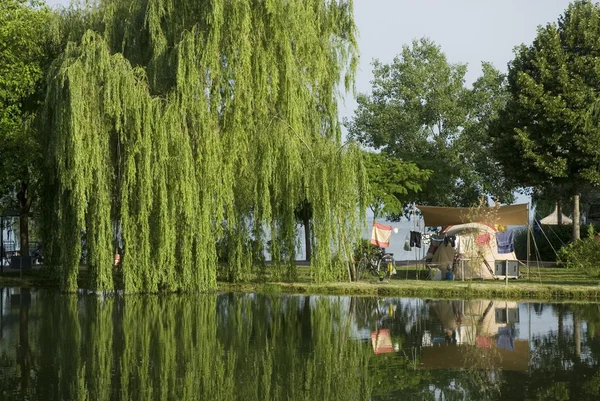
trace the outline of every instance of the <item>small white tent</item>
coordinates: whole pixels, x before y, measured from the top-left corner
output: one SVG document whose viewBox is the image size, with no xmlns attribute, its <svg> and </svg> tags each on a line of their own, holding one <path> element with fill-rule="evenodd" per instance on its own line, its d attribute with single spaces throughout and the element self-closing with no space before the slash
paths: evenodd
<svg viewBox="0 0 600 401">
<path fill-rule="evenodd" d="M 558 225 L 558 207 L 555 207 L 554 211 L 549 215 L 540 220 L 540 224 L 547 225 Z M 572 219 L 568 218 L 568 217 L 561 213 L 562 215 L 562 224 L 572 224 Z"/>
<path fill-rule="evenodd" d="M 449 268 L 454 268 L 455 279 L 496 279 L 494 272 L 496 261 L 517 260 L 515 253 L 498 254 L 496 240 L 496 231 L 487 225 L 479 223 L 466 223 L 447 227 L 441 234 L 438 239 L 456 237 L 454 245 L 450 242 L 445 243 L 440 241 L 436 249 L 429 249 L 432 254 L 430 263 L 440 269 L 444 277 Z"/>
</svg>

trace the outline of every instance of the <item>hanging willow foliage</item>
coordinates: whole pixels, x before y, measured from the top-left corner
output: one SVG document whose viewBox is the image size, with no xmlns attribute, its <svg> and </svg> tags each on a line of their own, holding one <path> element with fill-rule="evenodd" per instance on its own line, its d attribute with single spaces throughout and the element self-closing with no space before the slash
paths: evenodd
<svg viewBox="0 0 600 401">
<path fill-rule="evenodd" d="M 347 91 L 352 83 L 357 60 L 352 0 L 103 0 L 98 8 L 103 26 L 88 30 L 79 43 L 70 43 L 50 73 L 45 115 L 47 172 L 44 199 L 48 260 L 59 274 L 63 290 L 76 290 L 83 233 L 89 250 L 87 260 L 95 290 L 113 289 L 111 270 L 115 225 L 121 227 L 124 245 L 122 263 L 125 291 L 146 292 L 211 289 L 216 283 L 217 241 L 227 237 L 227 277 L 234 282 L 248 278 L 253 252 L 263 252 L 269 238 L 276 269 L 294 277 L 297 227 L 293 212 L 304 200 L 312 204 L 315 248 L 311 269 L 314 281 L 347 278 L 352 244 L 360 234 L 358 220 L 364 207 L 365 176 L 359 150 L 353 143 L 342 147 L 337 104 L 342 79 Z"/>
</svg>

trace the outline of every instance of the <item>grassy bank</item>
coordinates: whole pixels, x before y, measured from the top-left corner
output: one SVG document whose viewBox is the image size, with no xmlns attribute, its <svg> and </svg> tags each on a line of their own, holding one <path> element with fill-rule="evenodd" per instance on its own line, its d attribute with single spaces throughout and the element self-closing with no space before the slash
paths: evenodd
<svg viewBox="0 0 600 401">
<path fill-rule="evenodd" d="M 507 286 L 504 281 L 435 281 L 423 280 L 424 271 L 412 266 L 398 267 L 398 274 L 391 279 L 381 282 L 375 278 L 358 282 L 311 283 L 308 267 L 300 266 L 298 270 L 298 279 L 294 282 L 279 282 L 268 279 L 252 280 L 247 283 L 236 283 L 218 282 L 218 291 L 255 292 L 277 294 L 305 294 L 383 296 L 440 298 L 497 298 L 519 300 L 524 299 L 550 301 L 558 300 L 587 301 L 600 301 L 600 280 L 571 269 L 545 267 L 541 268 L 534 267 L 522 270 L 522 279 L 509 281 Z M 42 270 L 27 270 L 21 277 L 19 272 L 10 272 L 0 275 L 0 287 L 58 288 L 58 282 L 49 274 Z M 80 288 L 86 288 L 88 280 L 84 269 L 80 273 L 79 284 Z M 116 288 L 122 287 L 121 273 L 115 273 Z"/>
<path fill-rule="evenodd" d="M 518 280 L 510 280 L 507 286 L 504 281 L 493 280 L 483 281 L 432 281 L 422 279 L 423 271 L 412 266 L 398 268 L 398 274 L 390 280 L 380 281 L 373 279 L 353 283 L 345 282 L 337 282 L 316 284 L 310 282 L 307 268 L 300 268 L 298 281 L 292 282 L 254 282 L 237 284 L 222 282 L 217 283 L 220 291 L 230 291 L 271 293 L 304 294 L 383 296 L 441 298 L 497 298 L 519 300 L 549 300 L 600 301 L 600 280 L 591 278 L 580 272 L 561 268 L 539 268 L 535 267 L 522 269 L 522 278 Z"/>
</svg>

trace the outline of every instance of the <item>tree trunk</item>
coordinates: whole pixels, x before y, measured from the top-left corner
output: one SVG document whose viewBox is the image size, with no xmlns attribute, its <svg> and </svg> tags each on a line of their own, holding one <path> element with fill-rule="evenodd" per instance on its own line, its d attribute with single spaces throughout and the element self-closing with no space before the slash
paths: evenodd
<svg viewBox="0 0 600 401">
<path fill-rule="evenodd" d="M 558 328 L 558 339 L 559 345 L 563 343 L 564 330 L 563 313 L 562 306 L 559 306 L 558 313 L 557 312 Z"/>
<path fill-rule="evenodd" d="M 33 197 L 29 196 L 28 191 L 28 185 L 26 182 L 22 182 L 20 191 L 17 194 L 17 200 L 19 201 L 20 211 L 20 244 L 21 256 L 29 256 L 29 226 L 28 221 Z"/>
<path fill-rule="evenodd" d="M 575 312 L 573 318 L 573 323 L 575 350 L 575 355 L 579 358 L 581 354 L 581 320 L 578 313 Z"/>
<path fill-rule="evenodd" d="M 28 231 L 29 223 L 28 225 L 29 216 L 28 212 L 21 210 L 20 219 L 20 226 L 19 224 L 20 230 L 20 252 L 21 256 L 29 256 L 29 240 Z"/>
<path fill-rule="evenodd" d="M 558 226 L 562 226 L 563 225 L 562 214 L 563 216 L 562 209 L 562 202 L 560 198 L 556 203 L 557 217 L 557 222 Z"/>
<path fill-rule="evenodd" d="M 21 384 L 21 388 L 22 394 L 25 394 L 29 387 L 29 381 L 32 364 L 32 356 L 28 338 L 29 311 L 30 293 L 30 289 L 20 288 L 20 295 L 19 326 L 19 343 L 17 349 L 17 361 L 20 366 Z"/>
<path fill-rule="evenodd" d="M 303 221 L 305 236 L 306 261 L 310 263 L 312 250 L 311 249 L 311 241 L 310 222 L 310 218 L 309 218 L 306 213 L 303 217 Z"/>
<path fill-rule="evenodd" d="M 578 185 L 574 183 L 573 190 L 573 222 L 572 241 L 574 242 L 580 239 L 580 197 Z"/>
</svg>

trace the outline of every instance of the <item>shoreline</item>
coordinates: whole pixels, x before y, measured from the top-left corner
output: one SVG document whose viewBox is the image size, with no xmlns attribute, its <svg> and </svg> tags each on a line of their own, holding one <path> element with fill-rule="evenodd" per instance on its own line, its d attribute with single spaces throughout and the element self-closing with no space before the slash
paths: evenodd
<svg viewBox="0 0 600 401">
<path fill-rule="evenodd" d="M 373 278 L 358 282 L 334 282 L 314 283 L 310 281 L 309 268 L 298 265 L 298 279 L 293 282 L 261 280 L 252 280 L 242 283 L 233 283 L 218 281 L 215 290 L 222 292 L 235 292 L 273 294 L 396 297 L 427 298 L 432 299 L 470 299 L 475 298 L 553 302 L 600 302 L 600 283 L 598 278 L 591 278 L 578 271 L 561 268 L 546 268 L 524 271 L 521 280 L 510 280 L 507 284 L 500 280 L 474 281 L 435 281 L 418 279 L 421 271 L 413 266 L 398 267 L 398 274 L 390 280 L 379 281 Z M 18 287 L 46 289 L 58 289 L 58 282 L 46 272 L 36 269 L 25 272 L 21 278 L 18 272 L 6 272 L 0 275 L 0 287 Z M 79 287 L 86 288 L 87 279 L 85 274 L 80 276 Z M 115 272 L 116 289 L 122 286 L 121 275 Z"/>
<path fill-rule="evenodd" d="M 235 283 L 217 282 L 218 291 L 271 294 L 311 295 L 365 296 L 422 298 L 437 299 L 471 299 L 475 298 L 553 302 L 577 301 L 600 302 L 600 285 L 564 285 L 552 284 L 520 283 L 509 282 L 507 287 L 503 281 L 497 281 L 488 283 L 472 282 L 418 281 L 390 280 L 392 282 L 355 282 L 341 283 L 337 282 L 325 283 L 303 283 L 299 282 Z"/>
</svg>

